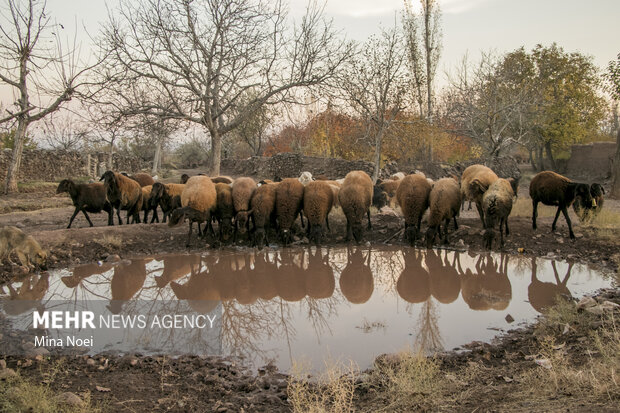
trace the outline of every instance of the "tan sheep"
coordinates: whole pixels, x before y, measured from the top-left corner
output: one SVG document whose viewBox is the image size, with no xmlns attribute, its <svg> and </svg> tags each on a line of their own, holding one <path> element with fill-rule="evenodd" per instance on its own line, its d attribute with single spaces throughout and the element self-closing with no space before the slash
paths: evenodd
<svg viewBox="0 0 620 413">
<path fill-rule="evenodd" d="M 396 193 L 399 186 L 402 180 L 403 179 L 390 179 L 380 183 L 379 185 L 384 192 L 385 192 L 387 196 L 388 204 L 393 208 L 395 204 L 396 200 Z"/>
<path fill-rule="evenodd" d="M 235 180 L 232 185 L 233 204 L 235 212 L 235 243 L 237 238 L 238 233 L 243 234 L 249 230 L 250 202 L 252 196 L 257 187 L 256 183 L 252 178 L 246 177 L 242 177 Z"/>
<path fill-rule="evenodd" d="M 499 178 L 488 189 L 484 194 L 482 200 L 482 206 L 485 218 L 486 229 L 483 236 L 483 241 L 486 248 L 491 249 L 493 240 L 495 236 L 495 226 L 499 222 L 500 240 L 500 247 L 504 247 L 503 226 L 507 235 L 509 235 L 508 218 L 511 212 L 514 193 L 510 180 Z"/>
<path fill-rule="evenodd" d="M 491 184 L 497 180 L 498 176 L 489 168 L 483 165 L 476 164 L 465 169 L 461 179 L 461 195 L 463 200 L 466 199 L 475 202 L 483 227 L 485 226 L 484 213 L 482 207 L 482 197 Z"/>
<path fill-rule="evenodd" d="M 413 174 L 405 177 L 400 184 L 396 195 L 398 203 L 403 213 L 405 220 L 405 230 L 404 239 L 409 241 L 410 245 L 414 245 L 417 236 L 420 229 L 422 217 L 429 205 L 429 197 L 431 190 L 431 186 L 428 182 L 425 177 L 420 174 Z"/>
<path fill-rule="evenodd" d="M 106 189 L 106 194 L 107 198 L 113 207 L 116 208 L 119 225 L 123 225 L 120 215 L 120 210 L 127 210 L 127 222 L 129 225 L 129 217 L 132 216 L 135 223 L 140 223 L 139 211 L 141 211 L 143 201 L 141 188 L 138 182 L 121 174 L 108 170 L 101 176 L 100 181 L 104 181 L 104 185 Z"/>
<path fill-rule="evenodd" d="M 426 234 L 426 244 L 427 248 L 432 248 L 432 245 L 438 233 L 441 234 L 441 222 L 445 223 L 443 240 L 444 244 L 448 244 L 448 228 L 450 220 L 453 218 L 455 229 L 458 229 L 457 218 L 461 205 L 459 185 L 455 179 L 451 178 L 442 178 L 433 184 L 429 197 L 429 202 L 430 210 L 428 220 L 428 228 Z"/>
<path fill-rule="evenodd" d="M 269 184 L 263 184 L 254 191 L 250 202 L 251 208 L 250 213 L 251 213 L 254 225 L 254 234 L 253 241 L 254 245 L 260 249 L 262 249 L 266 242 L 269 242 L 265 227 L 269 227 L 271 223 L 275 228 L 275 211 L 276 191 L 278 184 L 273 183 Z"/>
<path fill-rule="evenodd" d="M 303 205 L 304 185 L 296 178 L 286 178 L 276 186 L 276 214 L 282 240 L 285 246 L 292 241 L 292 236 L 290 230 L 297 216 L 300 215 L 303 228 L 303 216 L 301 212 Z"/>
<path fill-rule="evenodd" d="M 184 222 L 186 218 L 189 220 L 189 231 L 186 246 L 189 248 L 190 244 L 193 222 L 198 222 L 198 229 L 199 235 L 203 235 L 200 227 L 200 223 L 205 222 L 212 233 L 213 231 L 211 224 L 211 213 L 215 210 L 216 206 L 217 195 L 215 187 L 210 178 L 206 176 L 194 176 L 189 178 L 181 195 L 181 208 L 176 209 L 172 212 L 168 226 L 173 226 L 178 224 Z"/>
<path fill-rule="evenodd" d="M 345 180 L 339 192 L 338 199 L 347 220 L 347 227 L 345 240 L 349 241 L 353 235 L 357 243 L 361 242 L 363 234 L 362 221 L 366 214 L 368 218 L 368 229 L 371 229 L 370 212 L 370 206 L 372 201 L 373 189 L 373 184 L 371 178 L 364 171 L 351 171 L 346 175 Z"/>
<path fill-rule="evenodd" d="M 303 210 L 308 222 L 308 234 L 310 241 L 320 245 L 323 234 L 323 223 L 329 228 L 328 215 L 333 205 L 333 192 L 329 184 L 324 181 L 313 181 L 305 185 L 303 203 Z"/>
<path fill-rule="evenodd" d="M 179 201 L 179 205 L 175 205 L 173 201 L 174 197 L 178 196 L 179 198 L 185 186 L 184 184 L 163 184 L 157 181 L 152 187 L 150 201 L 151 207 L 156 208 L 159 204 L 164 214 L 162 223 L 163 221 L 165 223 L 172 210 L 181 206 Z"/>
</svg>

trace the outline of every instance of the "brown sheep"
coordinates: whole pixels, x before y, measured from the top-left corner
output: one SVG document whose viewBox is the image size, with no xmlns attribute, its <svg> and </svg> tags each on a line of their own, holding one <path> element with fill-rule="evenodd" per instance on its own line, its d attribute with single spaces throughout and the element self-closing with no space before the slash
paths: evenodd
<svg viewBox="0 0 620 413">
<path fill-rule="evenodd" d="M 560 212 L 563 213 L 569 229 L 569 234 L 571 239 L 575 238 L 572 227 L 567 208 L 575 201 L 576 197 L 580 197 L 588 204 L 595 205 L 590 192 L 590 188 L 588 184 L 572 182 L 570 179 L 551 171 L 543 171 L 534 176 L 530 184 L 530 194 L 533 205 L 532 227 L 536 231 L 537 209 L 538 203 L 541 202 L 546 205 L 558 206 L 552 226 L 552 231 L 555 231 Z"/>
<path fill-rule="evenodd" d="M 491 184 L 497 180 L 498 176 L 489 168 L 483 165 L 476 164 L 466 168 L 461 177 L 461 194 L 463 201 L 469 200 L 475 203 L 483 226 L 485 226 L 484 213 L 482 207 L 482 197 Z"/>
<path fill-rule="evenodd" d="M 190 177 L 189 175 L 184 173 L 183 175 L 182 173 L 180 180 L 180 184 L 185 184 L 189 178 Z"/>
<path fill-rule="evenodd" d="M 143 187 L 151 185 L 152 186 L 155 182 L 153 178 L 147 173 L 137 173 L 133 175 L 129 175 L 128 177 L 139 183 L 140 186 Z"/>
<path fill-rule="evenodd" d="M 92 228 L 93 224 L 86 212 L 97 213 L 103 210 L 108 213 L 108 225 L 113 225 L 113 207 L 107 199 L 105 186 L 101 183 L 81 184 L 75 184 L 71 179 L 65 179 L 60 182 L 56 190 L 56 194 L 67 192 L 70 196 L 75 207 L 74 213 L 71 217 L 67 228 L 70 228 L 74 219 L 81 210 Z"/>
<path fill-rule="evenodd" d="M 292 241 L 291 227 L 299 214 L 303 225 L 303 217 L 302 213 L 304 190 L 304 185 L 296 178 L 286 178 L 280 182 L 276 188 L 276 214 L 282 240 L 285 246 Z"/>
<path fill-rule="evenodd" d="M 303 210 L 308 222 L 308 234 L 310 242 L 314 242 L 319 245 L 323 236 L 323 223 L 329 228 L 328 215 L 333 205 L 333 193 L 330 185 L 323 181 L 311 181 L 304 187 Z"/>
<path fill-rule="evenodd" d="M 157 204 L 153 204 L 151 201 L 152 190 L 153 186 L 149 185 L 141 188 L 143 201 L 142 205 L 142 209 L 144 212 L 144 218 L 143 222 L 146 224 L 148 219 L 148 215 L 149 211 L 153 211 L 153 215 L 151 223 L 155 222 L 159 223 L 159 219 L 157 211 Z"/>
<path fill-rule="evenodd" d="M 357 243 L 361 242 L 363 234 L 362 221 L 365 215 L 367 215 L 368 221 L 368 229 L 371 230 L 370 209 L 373 192 L 373 184 L 371 179 L 364 171 L 351 171 L 346 175 L 345 180 L 339 192 L 338 199 L 347 220 L 347 227 L 345 240 L 349 241 L 353 235 Z"/>
<path fill-rule="evenodd" d="M 219 177 L 215 177 L 211 178 L 211 179 L 214 184 L 221 183 L 227 184 L 231 184 L 233 183 L 233 179 L 227 176 L 217 176 Z"/>
<path fill-rule="evenodd" d="M 429 201 L 430 211 L 428 219 L 428 229 L 426 233 L 426 244 L 427 248 L 432 248 L 433 241 L 438 233 L 441 234 L 441 222 L 445 223 L 443 240 L 444 244 L 448 244 L 448 228 L 450 220 L 453 218 L 455 229 L 458 229 L 457 218 L 461 206 L 460 193 L 460 189 L 456 180 L 452 178 L 442 178 L 433 184 L 429 197 Z"/>
<path fill-rule="evenodd" d="M 233 204 L 235 212 L 235 243 L 237 238 L 238 233 L 243 234 L 249 229 L 250 205 L 250 201 L 253 194 L 257 187 L 256 183 L 252 178 L 242 177 L 243 178 L 238 178 L 233 182 L 232 187 Z"/>
<path fill-rule="evenodd" d="M 253 244 L 261 250 L 265 244 L 269 242 L 265 227 L 269 227 L 270 223 L 275 223 L 275 211 L 276 189 L 279 184 L 272 183 L 270 184 L 263 184 L 254 191 L 250 203 L 251 207 L 250 211 L 254 225 Z"/>
<path fill-rule="evenodd" d="M 504 246 L 503 228 L 505 228 L 506 235 L 509 235 L 508 218 L 512 209 L 514 193 L 511 183 L 512 178 L 508 179 L 498 178 L 488 189 L 483 195 L 482 204 L 485 219 L 486 229 L 483 238 L 485 248 L 491 249 L 493 241 L 495 237 L 495 226 L 499 222 L 500 240 L 500 247 Z"/>
<path fill-rule="evenodd" d="M 234 211 L 232 193 L 232 189 L 230 185 L 225 183 L 217 183 L 215 186 L 217 197 L 216 207 L 214 215 L 218 222 L 219 238 L 221 242 L 226 243 L 231 239 L 233 230 L 232 227 L 232 222 L 234 215 Z"/>
<path fill-rule="evenodd" d="M 386 193 L 387 197 L 388 204 L 393 208 L 395 203 L 396 195 L 397 190 L 402 180 L 403 179 L 390 179 L 380 183 L 379 185 L 384 192 Z"/>
<path fill-rule="evenodd" d="M 212 233 L 213 231 L 211 224 L 211 213 L 215 210 L 216 206 L 217 195 L 215 187 L 210 178 L 205 176 L 193 176 L 187 182 L 181 196 L 181 203 L 182 207 L 174 210 L 171 215 L 168 225 L 173 226 L 183 222 L 188 218 L 189 220 L 189 231 L 186 246 L 189 248 L 190 244 L 193 222 L 198 222 L 198 229 L 199 235 L 203 235 L 206 235 L 206 227 L 205 234 L 201 233 L 200 223 L 205 222 Z"/>
<path fill-rule="evenodd" d="M 429 205 L 429 197 L 431 190 L 431 186 L 423 175 L 419 174 L 405 176 L 400 184 L 396 194 L 398 203 L 403 213 L 405 220 L 405 228 L 404 239 L 409 241 L 410 245 L 414 246 L 421 224 L 422 217 Z"/>
<path fill-rule="evenodd" d="M 164 214 L 163 219 L 164 224 L 166 221 L 173 209 L 180 208 L 180 196 L 185 186 L 184 184 L 163 184 L 157 181 L 153 186 L 151 192 L 150 203 L 152 208 L 156 208 L 159 204 Z M 179 196 L 179 203 L 175 205 L 172 200 L 175 196 Z"/>
<path fill-rule="evenodd" d="M 108 170 L 102 176 L 100 180 L 104 181 L 104 185 L 106 189 L 107 198 L 113 207 L 116 208 L 119 225 L 123 225 L 120 215 L 120 210 L 127 210 L 127 222 L 129 225 L 129 217 L 132 216 L 135 223 L 140 223 L 139 211 L 141 210 L 143 201 L 141 188 L 138 182 L 121 174 Z"/>
</svg>

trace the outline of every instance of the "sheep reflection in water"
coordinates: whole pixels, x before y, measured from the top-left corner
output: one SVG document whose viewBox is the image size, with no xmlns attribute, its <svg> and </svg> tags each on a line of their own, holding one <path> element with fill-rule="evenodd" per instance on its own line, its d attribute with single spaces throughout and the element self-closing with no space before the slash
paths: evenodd
<svg viewBox="0 0 620 413">
<path fill-rule="evenodd" d="M 130 261 L 123 261 L 117 264 L 114 268 L 114 273 L 110 285 L 112 299 L 107 307 L 113 314 L 120 314 L 122 310 L 123 305 L 130 300 L 140 291 L 144 284 L 147 276 L 145 264 L 153 259 L 135 259 Z"/>
<path fill-rule="evenodd" d="M 49 288 L 49 272 L 44 272 L 39 275 L 32 274 L 23 278 L 21 286 L 17 290 L 10 282 L 7 286 L 9 291 L 9 300 L 3 300 L 3 310 L 8 315 L 17 315 L 22 314 L 32 309 L 36 308 L 40 310 L 44 309 L 44 306 L 41 302 Z"/>
<path fill-rule="evenodd" d="M 347 250 L 347 264 L 341 273 L 339 283 L 341 292 L 348 301 L 354 304 L 361 304 L 367 302 L 370 298 L 374 290 L 374 280 L 370 264 L 371 254 L 369 251 L 366 257 L 364 257 L 361 249 L 358 248 L 353 251 L 350 249 Z"/>
<path fill-rule="evenodd" d="M 531 261 L 531 282 L 528 288 L 528 294 L 529 302 L 536 311 L 543 313 L 547 309 L 555 304 L 560 297 L 571 298 L 571 293 L 567 287 L 567 283 L 570 277 L 573 263 L 569 261 L 567 270 L 563 280 L 560 280 L 555 261 L 551 262 L 555 280 L 555 283 L 549 282 L 541 282 L 537 277 L 537 260 L 534 256 Z"/>
<path fill-rule="evenodd" d="M 472 310 L 482 311 L 486 311 L 491 309 L 500 311 L 507 308 L 512 298 L 512 290 L 510 281 L 508 277 L 508 255 L 502 254 L 498 261 L 492 254 L 483 254 L 478 257 L 475 268 L 478 273 L 474 274 L 469 267 L 461 277 L 461 287 L 462 295 L 464 300 Z"/>
</svg>

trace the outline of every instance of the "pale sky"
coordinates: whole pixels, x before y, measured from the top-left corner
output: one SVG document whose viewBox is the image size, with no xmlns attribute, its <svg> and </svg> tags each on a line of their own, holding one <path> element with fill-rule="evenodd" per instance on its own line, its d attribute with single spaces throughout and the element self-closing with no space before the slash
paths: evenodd
<svg viewBox="0 0 620 413">
<path fill-rule="evenodd" d="M 529 50 L 539 43 L 546 45 L 556 42 L 569 52 L 576 51 L 593 56 L 595 64 L 602 68 L 620 52 L 620 0 L 439 0 L 442 9 L 443 51 L 437 78 L 440 87 L 445 81 L 444 72 L 455 66 L 466 52 L 475 61 L 482 51 L 493 50 L 498 53 L 510 51 L 522 46 Z M 326 14 L 334 20 L 335 26 L 352 39 L 363 41 L 370 35 L 378 32 L 379 25 L 386 27 L 394 25 L 395 15 L 399 19 L 403 4 L 403 0 L 327 0 Z M 99 25 L 107 16 L 106 1 L 100 0 L 77 1 L 73 0 L 47 0 L 48 12 L 69 31 L 77 20 L 85 50 L 90 40 L 84 34 L 83 25 L 92 34 L 97 33 Z M 293 17 L 301 15 L 305 8 L 306 0 L 290 0 L 290 9 Z M 4 106 L 13 102 L 4 87 L 0 95 Z M 108 5 L 116 5 L 116 0 L 107 0 Z M 420 1 L 412 0 L 416 7 Z"/>
</svg>

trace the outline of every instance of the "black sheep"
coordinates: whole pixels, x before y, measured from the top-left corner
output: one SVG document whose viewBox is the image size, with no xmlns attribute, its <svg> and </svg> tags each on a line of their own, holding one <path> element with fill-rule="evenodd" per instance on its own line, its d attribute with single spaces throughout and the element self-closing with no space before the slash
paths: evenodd
<svg viewBox="0 0 620 413">
<path fill-rule="evenodd" d="M 113 225 L 113 211 L 112 206 L 106 197 L 106 191 L 104 185 L 100 183 L 82 184 L 75 184 L 71 179 L 65 179 L 60 182 L 56 192 L 58 194 L 64 192 L 69 193 L 75 207 L 75 211 L 71 217 L 67 228 L 70 228 L 74 219 L 81 210 L 92 228 L 94 226 L 86 212 L 98 213 L 103 210 L 108 213 L 108 225 Z"/>
<path fill-rule="evenodd" d="M 567 208 L 575 201 L 576 197 L 581 197 L 587 205 L 593 203 L 589 185 L 582 183 L 576 183 L 563 176 L 551 171 L 544 171 L 537 174 L 532 180 L 530 184 L 530 195 L 532 199 L 533 207 L 532 225 L 534 230 L 536 230 L 537 208 L 539 201 L 546 205 L 558 206 L 552 226 L 552 231 L 555 231 L 560 212 L 563 213 L 569 229 L 569 234 L 571 239 L 575 238 L 572 227 Z"/>
<path fill-rule="evenodd" d="M 578 217 L 583 221 L 591 218 L 593 214 L 598 214 L 602 208 L 604 202 L 604 198 L 605 190 L 601 185 L 597 183 L 590 184 L 590 194 L 594 202 L 587 203 L 581 196 L 577 196 L 573 204 L 573 208 Z"/>
</svg>

